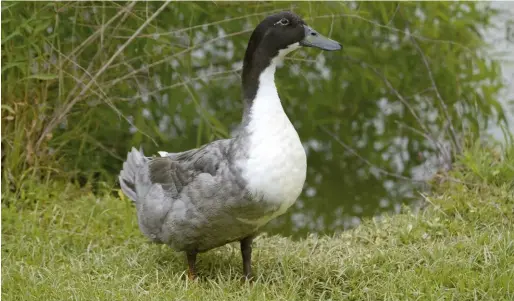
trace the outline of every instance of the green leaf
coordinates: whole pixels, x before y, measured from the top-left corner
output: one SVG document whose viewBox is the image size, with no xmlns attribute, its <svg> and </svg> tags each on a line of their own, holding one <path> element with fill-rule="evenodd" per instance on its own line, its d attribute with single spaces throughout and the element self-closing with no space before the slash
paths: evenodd
<svg viewBox="0 0 514 301">
<path fill-rule="evenodd" d="M 2 45 L 13 38 L 18 35 L 20 35 L 19 29 L 17 29 L 8 36 L 6 38 L 2 39 L 1 43 Z"/>
<path fill-rule="evenodd" d="M 23 79 L 30 79 L 47 80 L 53 80 L 58 78 L 58 75 L 54 74 L 34 74 L 36 75 L 32 75 L 25 78 Z"/>
<path fill-rule="evenodd" d="M 18 62 L 7 63 L 2 67 L 1 71 L 2 73 L 11 68 L 17 67 L 24 66 L 26 62 L 24 61 L 16 61 Z"/>
<path fill-rule="evenodd" d="M 6 110 L 11 113 L 14 114 L 15 114 L 15 111 L 11 106 L 2 104 L 1 107 L 2 110 Z"/>
</svg>

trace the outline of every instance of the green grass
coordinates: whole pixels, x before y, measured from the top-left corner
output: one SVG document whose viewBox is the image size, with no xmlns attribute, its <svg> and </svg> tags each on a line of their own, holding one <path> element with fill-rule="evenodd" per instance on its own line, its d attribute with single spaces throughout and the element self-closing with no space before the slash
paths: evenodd
<svg viewBox="0 0 514 301">
<path fill-rule="evenodd" d="M 427 207 L 416 213 L 406 209 L 401 214 L 378 220 L 368 220 L 354 230 L 330 237 L 311 237 L 295 242 L 286 238 L 261 236 L 255 241 L 253 264 L 257 278 L 253 285 L 241 284 L 241 261 L 237 245 L 230 245 L 199 255 L 200 281 L 190 282 L 184 278 L 185 266 L 183 254 L 174 252 L 164 246 L 151 244 L 139 233 L 133 206 L 126 201 L 109 195 L 99 198 L 84 190 L 54 182 L 28 185 L 17 197 L 5 192 L 2 201 L 2 300 L 308 300 L 514 300 L 514 153 L 512 149 L 505 155 L 478 148 L 463 155 L 451 176 L 456 179 L 438 184 L 436 191 L 427 197 Z"/>
</svg>

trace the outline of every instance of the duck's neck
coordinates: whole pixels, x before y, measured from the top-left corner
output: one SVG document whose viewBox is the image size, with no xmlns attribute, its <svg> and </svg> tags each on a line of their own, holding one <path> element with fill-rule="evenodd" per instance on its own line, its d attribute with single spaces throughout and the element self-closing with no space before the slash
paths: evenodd
<svg viewBox="0 0 514 301">
<path fill-rule="evenodd" d="M 265 49 L 258 48 L 251 52 L 251 44 L 246 52 L 243 64 L 242 82 L 244 102 L 244 106 L 243 122 L 247 123 L 251 117 L 252 110 L 256 105 L 269 107 L 270 106 L 282 108 L 275 83 L 275 72 L 278 64 L 281 64 L 286 54 L 298 48 L 298 43 L 279 51 L 268 51 Z"/>
<path fill-rule="evenodd" d="M 265 49 L 257 49 L 253 52 L 249 52 L 248 49 L 243 63 L 242 81 L 244 104 L 245 106 L 244 111 L 244 116 L 247 116 L 254 102 L 260 88 L 263 88 L 263 86 L 270 85 L 276 89 L 274 82 L 274 76 L 276 68 L 276 62 L 271 54 L 267 54 Z"/>
</svg>

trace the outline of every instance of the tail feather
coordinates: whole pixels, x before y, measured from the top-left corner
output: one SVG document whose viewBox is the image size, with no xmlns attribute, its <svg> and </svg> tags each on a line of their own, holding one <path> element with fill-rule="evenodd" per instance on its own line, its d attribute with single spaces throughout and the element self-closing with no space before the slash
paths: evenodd
<svg viewBox="0 0 514 301">
<path fill-rule="evenodd" d="M 137 174 L 139 170 L 148 160 L 144 155 L 142 149 L 138 150 L 133 147 L 127 156 L 127 160 L 123 163 L 123 167 L 118 177 L 121 188 L 124 194 L 130 198 L 133 202 L 137 202 L 136 179 Z"/>
</svg>

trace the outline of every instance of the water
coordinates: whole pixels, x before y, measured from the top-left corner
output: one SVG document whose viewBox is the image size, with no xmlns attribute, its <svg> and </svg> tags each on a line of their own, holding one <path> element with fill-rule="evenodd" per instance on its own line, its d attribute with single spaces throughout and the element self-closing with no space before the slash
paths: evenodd
<svg viewBox="0 0 514 301">
<path fill-rule="evenodd" d="M 489 50 L 490 55 L 501 61 L 503 72 L 502 76 L 505 87 L 501 92 L 500 96 L 500 100 L 505 109 L 509 125 L 509 129 L 510 133 L 514 133 L 514 57 L 514 17 L 514 2 L 508 1 L 495 1 L 491 3 L 492 7 L 501 11 L 501 14 L 492 21 L 495 27 L 484 33 L 485 41 L 490 45 Z M 492 136 L 499 140 L 503 140 L 504 136 L 502 130 L 495 125 L 491 125 L 489 131 Z"/>
<path fill-rule="evenodd" d="M 349 171 L 348 174 L 341 174 L 341 169 L 334 165 L 324 166 L 321 173 L 308 178 L 308 184 L 297 204 L 285 215 L 272 222 L 267 228 L 270 233 L 278 233 L 295 237 L 302 237 L 311 232 L 329 234 L 358 226 L 363 217 L 373 216 L 378 217 L 384 213 L 397 213 L 404 204 L 416 209 L 419 199 L 419 192 L 427 187 L 417 182 L 406 181 L 377 172 L 378 166 Z M 514 17 L 514 2 L 505 2 L 499 1 L 490 3 L 492 7 L 500 10 L 501 14 L 493 19 L 494 28 L 484 32 L 485 41 L 490 45 L 488 50 L 490 55 L 502 63 L 502 78 L 505 85 L 500 94 L 499 99 L 504 109 L 509 123 L 507 131 L 514 134 Z M 413 167 L 415 179 L 428 179 L 441 165 L 436 159 L 432 158 L 417 166 Z M 504 131 L 497 125 L 491 122 L 487 132 L 499 141 L 505 141 Z M 365 176 L 369 172 L 374 172 L 380 175 L 375 178 Z M 311 157 L 310 164 L 318 164 L 317 159 Z M 401 156 L 398 156 L 398 164 L 402 164 Z M 366 159 L 353 157 L 357 161 Z"/>
</svg>

